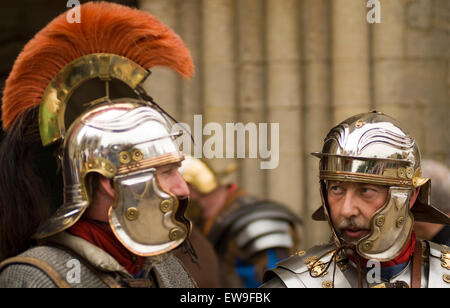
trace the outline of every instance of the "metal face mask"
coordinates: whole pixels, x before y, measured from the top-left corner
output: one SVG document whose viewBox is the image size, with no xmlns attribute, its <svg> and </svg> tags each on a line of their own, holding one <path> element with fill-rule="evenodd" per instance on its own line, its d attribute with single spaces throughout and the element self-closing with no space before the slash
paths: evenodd
<svg viewBox="0 0 450 308">
<path fill-rule="evenodd" d="M 161 188 L 157 180 L 156 167 L 182 162 L 184 156 L 179 151 L 169 130 L 170 125 L 159 111 L 140 100 L 120 99 L 95 107 L 78 118 L 68 129 L 64 140 L 62 162 L 64 182 L 64 203 L 50 220 L 38 230 L 36 238 L 43 238 L 69 228 L 80 218 L 90 203 L 90 196 L 87 191 L 87 176 L 91 173 L 97 173 L 114 180 L 116 199 L 109 212 L 109 222 L 114 233 L 124 246 L 135 254 L 143 256 L 152 256 L 166 252 L 180 245 L 189 234 L 191 225 L 184 215 L 186 201 L 179 201 L 177 197 Z"/>
<path fill-rule="evenodd" d="M 323 210 L 332 230 L 336 242 L 340 243 L 343 241 L 338 236 L 329 214 L 329 206 L 327 199 L 326 181 L 355 182 L 389 186 L 387 201 L 373 216 L 371 220 L 371 232 L 356 243 L 356 249 L 359 255 L 365 258 L 383 261 L 391 260 L 400 254 L 410 238 L 414 218 L 409 208 L 410 198 L 414 189 L 426 183 L 427 179 L 420 178 L 420 155 L 419 150 L 413 138 L 393 119 L 381 113 L 373 112 L 352 117 L 332 129 L 327 136 L 321 153 L 312 153 L 320 159 L 320 176 Z"/>
</svg>

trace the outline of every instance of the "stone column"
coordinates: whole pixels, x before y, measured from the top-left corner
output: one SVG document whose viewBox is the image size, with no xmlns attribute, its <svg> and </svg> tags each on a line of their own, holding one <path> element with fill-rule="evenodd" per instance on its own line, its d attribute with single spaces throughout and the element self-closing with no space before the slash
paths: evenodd
<svg viewBox="0 0 450 308">
<path fill-rule="evenodd" d="M 220 0 L 208 1 L 203 1 L 202 13 L 203 19 L 202 35 L 203 39 L 202 43 L 203 73 L 203 103 L 204 109 L 203 124 L 210 122 L 218 123 L 222 126 L 224 139 L 223 144 L 223 153 L 225 158 L 225 123 L 232 123 L 236 122 L 236 59 L 235 55 L 236 51 L 235 42 L 235 0 Z M 210 162 L 215 170 L 225 170 L 226 167 L 235 162 L 235 159 L 214 159 Z M 202 138 L 204 142 L 214 134 L 213 131 L 211 136 L 206 135 Z M 230 180 L 236 179 L 236 177 L 231 177 Z"/>
<path fill-rule="evenodd" d="M 203 105 L 201 93 L 202 81 L 202 20 L 201 16 L 202 8 L 202 0 L 177 0 L 176 4 L 178 9 L 177 15 L 178 19 L 178 33 L 183 39 L 190 52 L 194 62 L 195 68 L 195 74 L 192 80 L 181 82 L 180 98 L 181 110 L 180 121 L 188 124 L 193 130 L 194 120 L 194 115 L 202 114 L 203 110 Z"/>
<path fill-rule="evenodd" d="M 322 203 L 320 194 L 319 179 L 319 159 L 309 153 L 321 151 L 324 138 L 332 126 L 331 99 L 331 70 L 330 59 L 331 55 L 330 8 L 330 0 L 305 0 L 303 4 L 303 39 L 304 87 L 305 92 L 304 99 L 305 124 L 302 133 L 305 147 L 304 151 L 305 171 L 304 219 L 305 227 L 305 247 L 310 247 L 324 242 L 330 238 L 330 233 L 326 222 L 314 222 L 311 218 L 312 213 L 320 207 Z"/>
<path fill-rule="evenodd" d="M 299 0 L 267 0 L 266 5 L 266 29 L 267 37 L 266 41 L 267 59 L 267 100 L 268 122 L 279 123 L 279 166 L 275 169 L 267 170 L 268 180 L 268 189 L 269 197 L 283 202 L 296 213 L 301 215 L 303 207 L 303 180 L 302 151 L 301 144 L 302 140 L 301 93 L 300 48 L 300 18 Z"/>
<path fill-rule="evenodd" d="M 264 1 L 258 0 L 246 0 L 244 1 L 237 1 L 238 51 L 238 55 L 239 75 L 236 84 L 238 96 L 238 104 L 237 108 L 239 121 L 244 124 L 253 123 L 257 125 L 265 121 L 265 64 L 264 39 L 265 35 L 264 30 Z M 249 158 L 241 160 L 240 167 L 239 180 L 243 187 L 250 193 L 263 196 L 266 194 L 265 179 L 265 173 L 260 167 L 260 162 L 258 159 Z M 246 157 L 249 157 L 249 143 L 247 138 L 246 153 Z"/>
<path fill-rule="evenodd" d="M 367 11 L 366 6 L 366 1 L 331 0 L 332 14 L 332 43 L 333 57 L 332 71 L 333 85 L 332 89 L 333 97 L 333 123 L 336 124 L 349 117 L 358 113 L 369 111 L 372 107 L 370 95 L 369 40 L 368 24 L 366 18 Z"/>
<path fill-rule="evenodd" d="M 444 1 L 419 0 L 421 1 L 390 1 L 382 2 L 382 22 L 374 26 L 374 72 L 375 104 L 376 108 L 398 119 L 413 135 L 421 148 L 422 156 L 443 161 L 448 157 L 450 145 L 449 132 L 449 114 L 450 110 L 448 86 L 450 47 L 449 23 L 450 17 L 450 2 Z"/>
</svg>

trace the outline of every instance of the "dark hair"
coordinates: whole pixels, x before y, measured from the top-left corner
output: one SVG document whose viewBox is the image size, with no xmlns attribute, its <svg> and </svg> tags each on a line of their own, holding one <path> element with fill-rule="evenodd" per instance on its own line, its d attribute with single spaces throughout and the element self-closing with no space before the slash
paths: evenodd
<svg viewBox="0 0 450 308">
<path fill-rule="evenodd" d="M 18 254 L 30 247 L 33 243 L 32 236 L 38 227 L 56 208 L 62 201 L 62 179 L 57 167 L 57 163 L 53 152 L 59 146 L 43 147 L 40 138 L 38 120 L 39 107 L 34 107 L 21 114 L 10 128 L 6 131 L 0 144 L 0 261 L 4 259 Z"/>
</svg>

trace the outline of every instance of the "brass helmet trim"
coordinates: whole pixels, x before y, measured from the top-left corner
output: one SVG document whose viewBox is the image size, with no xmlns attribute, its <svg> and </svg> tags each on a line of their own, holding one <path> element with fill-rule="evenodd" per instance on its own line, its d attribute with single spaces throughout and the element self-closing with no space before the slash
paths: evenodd
<svg viewBox="0 0 450 308">
<path fill-rule="evenodd" d="M 94 78 L 99 78 L 106 82 L 112 78 L 116 78 L 127 84 L 130 88 L 134 89 L 147 78 L 150 72 L 145 69 L 136 63 L 122 56 L 106 53 L 88 54 L 73 61 L 60 70 L 48 85 L 43 95 L 39 113 L 39 126 L 42 144 L 46 146 L 64 137 L 66 128 L 64 122 L 64 115 L 66 107 L 66 103 L 75 89 L 86 80 Z"/>
</svg>

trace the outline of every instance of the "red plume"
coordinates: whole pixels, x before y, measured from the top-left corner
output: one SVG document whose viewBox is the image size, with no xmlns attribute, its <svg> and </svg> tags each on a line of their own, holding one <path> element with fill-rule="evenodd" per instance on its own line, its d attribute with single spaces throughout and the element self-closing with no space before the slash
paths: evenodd
<svg viewBox="0 0 450 308">
<path fill-rule="evenodd" d="M 68 23 L 65 12 L 52 21 L 29 41 L 19 55 L 6 82 L 3 94 L 2 117 L 4 131 L 10 127 L 18 115 L 30 108 L 39 105 L 43 94 L 48 84 L 59 71 L 70 62 L 82 56 L 94 53 L 110 53 L 126 57 L 147 69 L 156 66 L 166 66 L 176 71 L 186 78 L 192 77 L 194 70 L 193 62 L 189 52 L 180 37 L 153 16 L 146 12 L 116 4 L 104 2 L 90 2 L 80 6 L 80 23 Z"/>
</svg>

